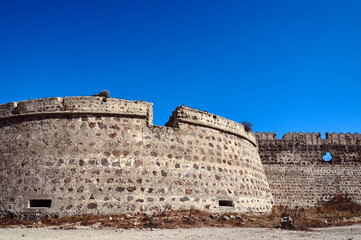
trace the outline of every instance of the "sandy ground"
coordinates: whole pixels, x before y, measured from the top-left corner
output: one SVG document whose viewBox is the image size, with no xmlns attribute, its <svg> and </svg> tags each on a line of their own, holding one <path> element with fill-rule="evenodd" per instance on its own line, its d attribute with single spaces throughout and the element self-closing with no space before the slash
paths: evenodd
<svg viewBox="0 0 361 240">
<path fill-rule="evenodd" d="M 257 228 L 207 228 L 185 229 L 170 229 L 140 230 L 133 229 L 129 230 L 117 229 L 96 229 L 88 227 L 79 228 L 75 230 L 55 230 L 51 227 L 39 228 L 12 228 L 0 229 L 0 240 L 39 240 L 43 239 L 76 240 L 90 239 L 109 240 L 117 239 L 138 240 L 158 239 L 162 240 L 197 239 L 208 239 L 212 240 L 225 239 L 314 239 L 361 240 L 361 225 L 353 225 L 351 226 L 324 228 L 311 231 L 289 231 L 277 229 Z"/>
</svg>

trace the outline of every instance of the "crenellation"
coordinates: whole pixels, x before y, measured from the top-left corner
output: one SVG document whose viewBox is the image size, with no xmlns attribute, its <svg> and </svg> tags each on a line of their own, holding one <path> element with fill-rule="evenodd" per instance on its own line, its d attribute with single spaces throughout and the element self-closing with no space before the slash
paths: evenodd
<svg viewBox="0 0 361 240">
<path fill-rule="evenodd" d="M 167 203 L 174 209 L 185 209 L 196 208 L 211 212 L 234 211 L 243 213 L 254 212 L 269 212 L 273 204 L 291 207 L 313 207 L 323 203 L 336 194 L 347 194 L 361 204 L 360 188 L 361 181 L 361 135 L 357 133 L 326 133 L 323 140 L 319 132 L 288 132 L 278 139 L 276 132 L 246 132 L 244 125 L 210 113 L 183 106 L 176 107 L 165 127 L 152 125 L 153 115 L 152 103 L 93 96 L 89 97 L 46 98 L 4 104 L 0 105 L 0 212 L 11 211 L 23 217 L 38 211 L 42 214 L 57 214 L 63 216 L 92 214 L 109 214 L 158 211 Z M 52 201 L 52 208 L 33 209 L 28 206 L 31 199 L 47 199 Z M 235 207 L 229 208 L 219 205 L 219 200 L 232 200 Z M 323 160 L 328 151 L 331 155 L 332 161 Z"/>
<path fill-rule="evenodd" d="M 361 149 L 355 139 L 360 135 L 356 134 L 332 133 L 325 133 L 326 139 L 321 139 L 321 133 L 304 133 L 286 133 L 282 138 L 271 141 L 258 141 L 261 160 L 265 167 L 266 175 L 270 184 L 276 205 L 285 205 L 291 207 L 301 206 L 304 207 L 312 207 L 317 206 L 328 200 L 336 194 L 347 194 L 353 198 L 356 202 L 361 202 L 361 197 L 359 193 L 361 182 L 361 172 L 359 172 L 361 165 Z M 323 158 L 327 152 L 331 152 L 332 160 L 327 163 Z"/>
</svg>

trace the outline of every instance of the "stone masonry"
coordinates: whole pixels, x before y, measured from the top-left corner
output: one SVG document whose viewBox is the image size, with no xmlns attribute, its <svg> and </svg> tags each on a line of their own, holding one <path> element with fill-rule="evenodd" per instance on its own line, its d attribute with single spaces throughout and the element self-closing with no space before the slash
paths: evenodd
<svg viewBox="0 0 361 240">
<path fill-rule="evenodd" d="M 300 207 L 309 208 L 317 206 L 327 201 L 336 194 L 346 194 L 358 203 L 361 203 L 361 135 L 357 133 L 353 134 L 349 133 L 346 134 L 326 133 L 326 139 L 321 139 L 321 133 L 287 133 L 281 139 L 277 139 L 276 133 L 257 132 L 256 135 L 259 145 L 260 156 L 274 197 L 275 205 L 281 205 L 291 207 Z M 322 157 L 329 151 L 332 157 L 332 161 L 328 162 L 324 161 Z"/>
<path fill-rule="evenodd" d="M 211 212 L 234 211 L 244 213 L 269 212 L 272 206 L 273 199 L 258 151 L 257 142 L 254 133 L 245 131 L 243 125 L 206 112 L 182 106 L 177 107 L 166 126 L 156 126 L 152 124 L 152 104 L 147 102 L 97 97 L 67 97 L 63 98 L 47 98 L 9 103 L 0 105 L 0 215 L 9 212 L 22 216 L 35 214 L 40 216 L 54 214 L 61 216 L 92 214 L 115 214 L 137 212 L 151 212 L 161 210 L 168 206 L 174 209 L 188 209 L 195 208 Z"/>
</svg>

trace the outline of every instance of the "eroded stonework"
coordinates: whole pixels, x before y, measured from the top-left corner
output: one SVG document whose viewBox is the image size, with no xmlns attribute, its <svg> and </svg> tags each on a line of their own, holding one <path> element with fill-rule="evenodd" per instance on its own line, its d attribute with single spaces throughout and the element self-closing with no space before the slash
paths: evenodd
<svg viewBox="0 0 361 240">
<path fill-rule="evenodd" d="M 152 103 L 107 98 L 105 102 L 102 97 L 67 97 L 65 98 L 47 98 L 0 105 L 0 212 L 12 212 L 18 215 L 37 214 L 55 214 L 62 216 L 90 214 L 110 214 L 157 211 L 169 206 L 173 209 L 188 209 L 195 208 L 212 212 L 229 211 L 244 212 L 269 212 L 272 206 L 273 199 L 258 152 L 257 143 L 254 133 L 245 131 L 243 125 L 212 114 L 181 106 L 176 109 L 166 127 L 152 125 Z"/>
<path fill-rule="evenodd" d="M 326 133 L 326 139 L 321 139 L 321 133 L 287 133 L 281 139 L 277 139 L 276 133 L 261 133 L 257 132 L 256 137 L 258 141 L 260 154 L 276 205 L 288 206 L 293 208 L 298 207 L 310 208 L 318 206 L 331 199 L 334 195 L 339 194 L 347 195 L 357 202 L 361 203 L 361 135 L 357 133 L 353 134 L 349 133 L 346 134 Z M 328 151 L 332 157 L 331 162 L 326 162 L 323 158 Z"/>
</svg>

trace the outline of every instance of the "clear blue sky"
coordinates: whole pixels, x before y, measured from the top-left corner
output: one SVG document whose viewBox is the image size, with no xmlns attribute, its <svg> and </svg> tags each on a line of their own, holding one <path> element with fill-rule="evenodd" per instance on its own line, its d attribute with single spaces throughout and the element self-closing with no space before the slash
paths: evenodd
<svg viewBox="0 0 361 240">
<path fill-rule="evenodd" d="M 0 76 L 1 86 L 0 103 L 45 97 L 90 95 L 108 89 L 112 97 L 154 102 L 154 124 L 163 125 L 177 105 L 184 105 L 203 110 L 240 122 L 246 120 L 253 123 L 255 131 L 276 131 L 279 137 L 288 131 L 345 132 L 361 132 L 361 1 L 339 0 L 296 0 L 248 1 L 206 0 L 202 1 L 172 0 L 158 1 L 116 0 L 43 0 L 0 0 Z"/>
</svg>

